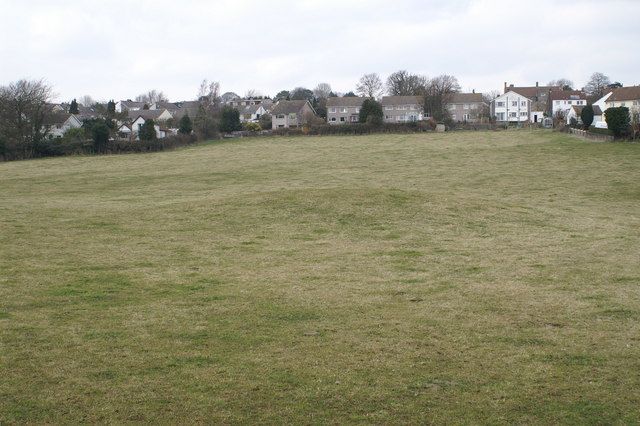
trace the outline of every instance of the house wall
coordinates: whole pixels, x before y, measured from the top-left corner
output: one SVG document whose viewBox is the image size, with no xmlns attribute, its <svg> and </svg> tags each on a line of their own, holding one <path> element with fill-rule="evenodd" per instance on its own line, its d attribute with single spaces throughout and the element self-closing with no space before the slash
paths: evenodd
<svg viewBox="0 0 640 426">
<path fill-rule="evenodd" d="M 276 114 L 272 115 L 272 129 L 298 127 L 302 124 L 305 116 L 309 114 L 316 115 L 309 103 L 305 103 L 301 110 L 296 113 L 286 114 L 282 117 L 278 118 Z"/>
<path fill-rule="evenodd" d="M 391 123 L 399 123 L 417 121 L 423 120 L 424 116 L 422 106 L 414 103 L 414 104 L 399 105 L 383 104 L 382 106 L 384 117 L 384 122 Z"/>
<path fill-rule="evenodd" d="M 554 116 L 560 111 L 564 112 L 565 114 L 568 113 L 572 106 L 587 106 L 587 99 L 571 99 L 569 100 L 552 100 L 552 115 Z"/>
<path fill-rule="evenodd" d="M 340 124 L 355 123 L 359 121 L 359 115 L 361 107 L 356 107 L 352 106 L 348 107 L 342 106 L 333 106 L 327 108 L 327 122 L 330 124 Z"/>
<path fill-rule="evenodd" d="M 470 123 L 475 123 L 480 121 L 480 115 L 482 112 L 483 103 L 477 102 L 471 103 L 451 103 L 447 105 L 451 118 L 455 121 L 461 122 L 466 121 Z"/>
<path fill-rule="evenodd" d="M 492 115 L 495 116 L 498 122 L 526 122 L 533 119 L 533 115 L 530 114 L 531 110 L 531 101 L 525 97 L 514 92 L 508 92 L 493 100 L 492 105 Z M 541 110 L 538 114 L 542 115 Z"/>
<path fill-rule="evenodd" d="M 82 123 L 74 116 L 70 116 L 61 126 L 53 126 L 48 129 L 48 135 L 54 138 L 58 138 L 63 136 L 67 131 L 73 128 L 78 128 L 82 127 Z"/>
</svg>

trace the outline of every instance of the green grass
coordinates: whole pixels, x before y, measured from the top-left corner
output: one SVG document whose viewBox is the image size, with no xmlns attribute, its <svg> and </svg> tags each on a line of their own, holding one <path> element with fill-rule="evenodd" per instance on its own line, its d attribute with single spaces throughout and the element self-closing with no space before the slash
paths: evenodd
<svg viewBox="0 0 640 426">
<path fill-rule="evenodd" d="M 0 423 L 160 422 L 165 423 L 379 423 L 603 424 L 640 423 L 640 146 L 633 144 L 594 144 L 550 132 L 509 132 L 254 139 L 209 144 L 172 152 L 138 155 L 62 158 L 0 164 Z"/>
</svg>

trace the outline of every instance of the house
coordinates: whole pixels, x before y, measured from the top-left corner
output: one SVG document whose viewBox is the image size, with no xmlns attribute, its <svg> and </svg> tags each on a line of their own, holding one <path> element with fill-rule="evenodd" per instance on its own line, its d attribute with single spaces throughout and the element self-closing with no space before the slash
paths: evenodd
<svg viewBox="0 0 640 426">
<path fill-rule="evenodd" d="M 75 115 L 66 113 L 56 112 L 46 115 L 43 124 L 43 131 L 51 138 L 60 138 L 69 130 L 75 128 L 82 128 L 82 123 Z"/>
<path fill-rule="evenodd" d="M 164 101 L 159 101 L 151 104 L 149 107 L 150 110 L 163 110 L 165 109 L 171 113 L 172 115 L 179 110 L 179 106 L 175 103 L 168 102 Z"/>
<path fill-rule="evenodd" d="M 564 116 L 567 124 L 571 124 L 572 121 L 575 120 L 576 124 L 582 125 L 581 113 L 584 108 L 584 106 L 580 106 L 574 105 L 564 112 Z M 595 113 L 594 116 L 595 118 Z"/>
<path fill-rule="evenodd" d="M 267 111 L 263 105 L 257 104 L 252 105 L 234 107 L 239 111 L 240 119 L 241 123 L 252 122 L 258 122 L 261 116 L 267 113 Z"/>
<path fill-rule="evenodd" d="M 543 117 L 543 113 L 539 111 L 532 113 L 533 101 L 521 94 L 513 91 L 508 91 L 493 100 L 491 106 L 491 115 L 499 122 L 507 123 L 538 122 L 542 122 Z"/>
<path fill-rule="evenodd" d="M 132 123 L 129 129 L 129 134 L 131 139 L 139 140 L 138 135 L 144 125 L 149 118 L 146 118 L 141 115 L 139 115 Z M 159 124 L 154 124 L 154 128 L 156 132 L 156 137 L 159 139 L 165 138 L 167 135 L 167 131 L 161 128 Z M 126 131 L 121 125 L 118 132 L 123 131 L 124 134 Z"/>
<path fill-rule="evenodd" d="M 192 121 L 196 116 L 197 116 L 200 108 L 200 101 L 185 101 L 181 102 L 177 102 L 178 109 L 172 114 L 177 123 L 183 116 L 188 115 Z"/>
<path fill-rule="evenodd" d="M 166 109 L 148 110 L 128 110 L 128 116 L 130 120 L 134 120 L 138 118 L 138 117 L 142 117 L 146 120 L 151 119 L 157 122 L 165 122 L 171 119 L 173 119 L 173 115 Z"/>
<path fill-rule="evenodd" d="M 327 110 L 327 122 L 330 124 L 334 124 L 357 123 L 359 120 L 359 116 L 360 110 L 364 102 L 368 98 L 364 97 L 329 97 L 326 104 Z"/>
<path fill-rule="evenodd" d="M 583 107 L 587 105 L 587 94 L 581 91 L 567 90 L 551 90 L 549 96 L 551 108 L 551 116 L 554 117 L 561 115 L 566 118 L 567 114 L 569 113 L 573 106 L 578 106 Z"/>
<path fill-rule="evenodd" d="M 614 107 L 625 107 L 629 108 L 629 112 L 632 118 L 636 114 L 640 114 L 640 86 L 630 86 L 628 87 L 622 87 L 614 89 L 611 94 L 606 100 L 605 103 L 606 109 Z"/>
<path fill-rule="evenodd" d="M 237 98 L 231 98 L 222 103 L 226 106 L 234 108 L 238 108 L 244 106 L 258 105 L 262 105 L 268 110 L 273 104 L 273 102 L 269 97 L 261 97 Z"/>
<path fill-rule="evenodd" d="M 138 111 L 143 109 L 145 104 L 144 102 L 137 102 L 129 100 L 125 100 L 127 101 L 120 101 L 116 103 L 115 108 L 116 112 L 120 113 L 126 111 Z"/>
<path fill-rule="evenodd" d="M 420 96 L 384 96 L 381 101 L 384 115 L 384 122 L 391 123 L 413 122 L 422 120 L 424 116 L 423 110 L 424 106 L 424 98 Z"/>
<path fill-rule="evenodd" d="M 453 121 L 475 123 L 480 121 L 485 113 L 488 106 L 484 101 L 481 93 L 475 93 L 475 91 L 471 93 L 453 93 L 447 104 L 447 108 Z"/>
<path fill-rule="evenodd" d="M 609 90 L 609 92 L 592 104 L 594 111 L 594 118 L 593 125 L 597 128 L 602 128 L 606 129 L 608 127 L 604 116 L 604 112 L 607 107 L 607 100 L 612 96 L 613 92 Z"/>
<path fill-rule="evenodd" d="M 285 128 L 295 128 L 307 123 L 314 117 L 316 117 L 315 111 L 308 100 L 282 100 L 273 106 L 271 113 L 272 115 L 272 129 Z"/>
<path fill-rule="evenodd" d="M 558 86 L 540 86 L 538 82 L 536 82 L 535 86 L 515 86 L 512 84 L 508 86 L 506 82 L 504 84 L 504 89 L 503 93 L 507 93 L 509 91 L 515 92 L 527 98 L 531 101 L 532 112 L 539 113 L 544 113 L 551 114 L 550 95 L 551 91 L 562 91 L 562 87 Z"/>
</svg>

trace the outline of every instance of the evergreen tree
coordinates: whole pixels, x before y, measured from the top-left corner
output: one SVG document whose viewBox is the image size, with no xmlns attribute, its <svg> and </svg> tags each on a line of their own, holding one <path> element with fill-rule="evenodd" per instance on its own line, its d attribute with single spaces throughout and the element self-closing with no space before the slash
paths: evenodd
<svg viewBox="0 0 640 426">
<path fill-rule="evenodd" d="M 193 127 L 192 122 L 188 114 L 185 114 L 181 119 L 179 123 L 179 133 L 185 135 L 189 135 L 192 133 Z"/>
<path fill-rule="evenodd" d="M 374 99 L 366 99 L 363 103 L 360 109 L 359 118 L 359 123 L 369 123 L 374 125 L 378 125 L 382 124 L 383 120 L 383 112 L 382 105 Z"/>
<path fill-rule="evenodd" d="M 594 118 L 594 111 L 592 106 L 591 105 L 587 105 L 582 109 L 581 114 L 581 118 L 583 125 L 585 129 L 589 129 L 589 128 L 593 122 Z"/>
<path fill-rule="evenodd" d="M 222 111 L 220 125 L 220 131 L 225 133 L 241 130 L 242 126 L 240 120 L 239 111 L 233 108 L 229 107 L 224 107 Z"/>
<path fill-rule="evenodd" d="M 70 114 L 79 114 L 79 108 L 76 99 L 73 99 L 70 104 L 69 111 Z"/>
<path fill-rule="evenodd" d="M 116 111 L 116 103 L 113 101 L 115 100 L 110 100 L 107 105 L 107 113 L 111 116 L 115 115 Z"/>
<path fill-rule="evenodd" d="M 157 137 L 155 129 L 155 124 L 154 120 L 150 119 L 145 121 L 140 130 L 138 136 L 141 141 L 148 141 L 155 140 Z"/>
</svg>

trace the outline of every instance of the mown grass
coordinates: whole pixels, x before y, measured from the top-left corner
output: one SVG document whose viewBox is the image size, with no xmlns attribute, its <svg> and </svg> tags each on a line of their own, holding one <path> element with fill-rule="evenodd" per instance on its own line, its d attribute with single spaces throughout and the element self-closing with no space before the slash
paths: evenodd
<svg viewBox="0 0 640 426">
<path fill-rule="evenodd" d="M 157 154 L 53 159 L 0 164 L 0 423 L 157 422 L 168 423 L 556 423 L 603 424 L 640 422 L 640 148 L 631 144 L 594 144 L 547 132 L 514 132 L 238 140 Z"/>
</svg>

